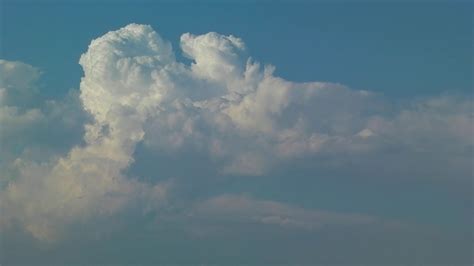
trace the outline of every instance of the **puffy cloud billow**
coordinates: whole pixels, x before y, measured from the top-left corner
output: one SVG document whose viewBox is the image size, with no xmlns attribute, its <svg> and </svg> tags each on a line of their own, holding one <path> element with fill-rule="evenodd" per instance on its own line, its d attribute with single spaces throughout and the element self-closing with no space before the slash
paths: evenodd
<svg viewBox="0 0 474 266">
<path fill-rule="evenodd" d="M 24 63 L 1 61 L 0 110 L 2 157 L 8 159 L 1 162 L 1 231 L 20 227 L 40 240 L 53 241 L 61 239 L 71 226 L 92 223 L 138 209 L 140 214 L 168 215 L 177 201 L 182 208 L 174 214 L 183 218 L 225 216 L 230 219 L 311 230 L 326 224 L 364 224 L 376 222 L 377 218 L 360 214 L 341 214 L 308 210 L 278 202 L 262 201 L 218 191 L 198 203 L 178 199 L 173 195 L 179 187 L 194 177 L 176 178 L 154 170 L 137 179 L 126 171 L 134 164 L 138 146 L 153 155 L 149 161 L 168 156 L 177 159 L 176 168 L 186 168 L 189 161 L 173 156 L 185 153 L 207 158 L 208 166 L 216 176 L 271 176 L 275 168 L 292 167 L 292 162 L 301 161 L 312 168 L 326 167 L 350 171 L 355 164 L 367 169 L 366 176 L 380 172 L 398 173 L 412 178 L 439 176 L 469 182 L 472 176 L 471 167 L 474 128 L 473 123 L 472 99 L 447 95 L 394 104 L 376 93 L 351 89 L 341 84 L 324 82 L 295 83 L 275 76 L 273 66 L 261 64 L 246 56 L 245 45 L 240 38 L 212 33 L 197 36 L 189 33 L 181 35 L 180 46 L 183 54 L 191 60 L 190 65 L 177 61 L 170 43 L 162 38 L 150 26 L 132 24 L 93 40 L 79 62 L 85 72 L 80 84 L 80 95 L 73 94 L 62 102 L 51 102 L 38 107 L 27 104 L 38 90 L 35 84 L 39 76 L 39 70 Z M 52 126 L 61 134 L 83 132 L 83 141 L 75 139 L 63 145 L 66 149 L 45 150 L 43 156 L 29 156 L 29 151 L 44 144 L 35 144 L 34 134 Z M 76 106 L 89 114 L 82 117 L 63 111 Z M 26 132 L 25 137 L 19 138 L 19 132 Z M 46 146 L 54 146 L 52 139 Z M 344 165 L 350 158 L 352 165 Z M 146 183 L 143 178 L 156 181 Z M 14 140 L 20 144 L 12 146 Z"/>
</svg>

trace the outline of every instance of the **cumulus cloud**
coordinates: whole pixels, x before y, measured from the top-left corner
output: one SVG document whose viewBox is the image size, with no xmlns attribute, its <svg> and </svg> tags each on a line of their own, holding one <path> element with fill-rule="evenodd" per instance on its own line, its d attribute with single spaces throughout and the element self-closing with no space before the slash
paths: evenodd
<svg viewBox="0 0 474 266">
<path fill-rule="evenodd" d="M 88 220 L 98 216 L 113 213 L 136 198 L 147 197 L 154 204 L 160 201 L 165 191 L 159 186 L 148 187 L 128 180 L 120 174 L 133 160 L 131 156 L 135 144 L 143 138 L 142 124 L 148 108 L 153 107 L 156 103 L 145 95 L 139 95 L 140 89 L 147 94 L 148 87 L 139 72 L 142 64 L 153 64 L 168 58 L 153 54 L 164 49 L 158 41 L 157 35 L 148 28 L 136 27 L 128 28 L 118 32 L 113 32 L 93 42 L 88 53 L 81 57 L 80 63 L 83 65 L 85 76 L 81 82 L 81 98 L 85 109 L 93 115 L 94 123 L 85 125 L 84 146 L 76 146 L 64 157 L 49 163 L 20 165 L 19 179 L 9 183 L 2 200 L 3 218 L 7 220 L 15 219 L 36 237 L 41 239 L 52 240 L 58 238 L 57 233 L 63 231 L 63 227 L 82 219 Z M 124 37 L 137 41 L 126 45 L 137 45 L 124 48 L 132 54 L 120 54 L 124 56 L 136 56 L 128 61 L 118 57 L 116 63 L 114 59 L 114 52 L 122 52 L 108 49 L 108 39 L 121 41 Z M 114 73 L 115 67 L 131 71 L 129 76 L 120 78 Z M 151 59 L 142 54 L 148 46 L 152 54 Z M 144 46 L 140 46 L 140 41 L 145 41 Z M 151 34 L 148 40 L 144 34 Z M 158 64 L 149 66 L 158 67 Z M 94 55 L 98 51 L 99 56 Z M 137 93 L 131 93 L 135 89 Z"/>
<path fill-rule="evenodd" d="M 408 154 L 416 158 L 419 151 L 437 154 L 439 158 L 457 157 L 448 161 L 448 167 L 457 167 L 460 176 L 470 178 L 470 167 L 468 162 L 472 152 L 472 100 L 445 96 L 419 101 L 408 107 L 389 103 L 380 96 L 370 92 L 354 90 L 340 84 L 323 82 L 296 83 L 274 76 L 274 67 L 261 65 L 245 55 L 245 44 L 240 38 L 212 33 L 197 36 L 187 33 L 182 35 L 180 44 L 185 56 L 194 61 L 189 65 L 178 62 L 169 42 L 162 39 L 150 26 L 132 24 L 93 40 L 80 59 L 84 74 L 80 84 L 80 99 L 83 107 L 92 117 L 84 126 L 83 143 L 72 148 L 66 153 L 41 162 L 16 159 L 17 176 L 9 179 L 1 195 L 2 225 L 18 223 L 37 238 L 45 240 L 56 240 L 70 225 L 113 216 L 137 206 L 144 212 L 151 210 L 157 211 L 168 203 L 173 184 L 171 177 L 159 172 L 148 173 L 152 178 L 169 181 L 149 183 L 128 177 L 125 172 L 134 162 L 137 145 L 142 145 L 152 153 L 163 155 L 183 152 L 206 157 L 219 175 L 238 175 L 257 176 L 271 173 L 273 167 L 296 160 L 320 155 L 333 158 L 339 168 L 337 157 L 368 158 L 362 162 L 367 163 L 379 154 L 398 149 L 401 161 Z M 371 222 L 373 218 L 367 216 L 336 214 L 306 210 L 279 203 L 255 200 L 236 196 L 222 196 L 187 207 L 193 215 L 226 216 L 233 213 L 256 220 L 262 223 L 307 228 L 315 228 L 325 224 L 364 223 Z M 49 114 L 35 109 L 21 111 L 11 103 L 16 96 L 8 96 L 15 85 L 19 92 L 11 93 L 27 96 L 29 92 L 22 92 L 37 79 L 37 69 L 21 64 L 11 67 L 12 62 L 0 61 L 4 65 L 0 70 L 6 74 L 21 70 L 23 74 L 7 74 L 12 77 L 2 81 L 0 118 L 7 125 L 4 133 L 7 137 L 26 125 L 36 129 L 36 123 Z M 18 75 L 31 77 L 16 85 Z M 180 162 L 179 167 L 186 167 L 186 162 Z"/>
<path fill-rule="evenodd" d="M 13 62 L 0 60 L 0 71 L 1 75 L 0 84 L 0 121 L 2 126 L 0 135 L 2 146 L 7 145 L 6 139 L 12 139 L 12 136 L 16 135 L 27 128 L 31 125 L 40 121 L 43 117 L 42 112 L 32 104 L 33 98 L 38 92 L 36 85 L 37 80 L 40 75 L 40 71 L 29 65 L 19 62 Z"/>
<path fill-rule="evenodd" d="M 66 153 L 72 146 L 80 142 L 83 133 L 82 124 L 87 118 L 83 111 L 76 92 L 72 91 L 61 100 L 38 101 L 41 89 L 38 85 L 38 80 L 41 74 L 39 70 L 25 63 L 0 60 L 0 72 L 1 76 L 0 83 L 0 167 L 1 171 L 0 178 L 0 187 L 4 188 L 8 182 L 17 176 L 18 165 L 25 160 L 38 162 L 47 161 L 51 157 Z"/>
<path fill-rule="evenodd" d="M 3 60 L 0 59 L 0 71 L 1 75 L 0 84 L 0 105 L 4 106 L 7 105 L 15 105 L 15 106 L 32 104 L 33 98 L 38 92 L 37 84 L 36 84 L 41 73 L 38 69 L 30 65 L 20 62 L 15 62 Z"/>
</svg>

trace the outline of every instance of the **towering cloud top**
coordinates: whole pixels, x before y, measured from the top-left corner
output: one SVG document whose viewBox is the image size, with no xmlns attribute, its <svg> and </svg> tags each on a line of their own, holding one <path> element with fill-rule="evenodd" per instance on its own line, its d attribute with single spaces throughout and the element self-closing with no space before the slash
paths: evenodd
<svg viewBox="0 0 474 266">
<path fill-rule="evenodd" d="M 185 55 L 196 61 L 192 66 L 192 70 L 199 76 L 205 78 L 223 82 L 227 81 L 231 78 L 237 78 L 243 73 L 244 67 L 240 53 L 244 51 L 245 46 L 242 40 L 231 35 L 227 36 L 220 35 L 212 32 L 204 35 L 196 36 L 188 33 L 181 35 L 181 47 Z"/>
<path fill-rule="evenodd" d="M 472 100 L 452 97 L 440 97 L 415 102 L 407 108 L 397 104 L 389 104 L 377 95 L 364 91 L 353 90 L 339 84 L 320 82 L 296 83 L 274 76 L 272 66 L 262 66 L 245 56 L 245 44 L 239 38 L 212 33 L 196 36 L 188 33 L 181 35 L 181 49 L 193 62 L 189 65 L 176 61 L 171 45 L 160 37 L 150 26 L 132 24 L 93 40 L 79 61 L 85 72 L 80 84 L 80 97 L 83 107 L 93 118 L 85 125 L 84 144 L 73 147 L 66 155 L 56 155 L 38 164 L 16 157 L 17 177 L 2 177 L 6 185 L 0 197 L 3 211 L 2 225 L 18 223 L 38 239 L 56 240 L 72 225 L 105 219 L 140 207 L 141 213 L 157 213 L 177 196 L 169 196 L 189 181 L 199 187 L 195 177 L 168 176 L 159 171 L 145 173 L 153 182 L 143 182 L 128 175 L 126 171 L 134 163 L 138 144 L 146 151 L 152 161 L 182 153 L 204 158 L 205 168 L 218 176 L 259 176 L 271 173 L 277 167 L 286 167 L 296 160 L 307 169 L 336 169 L 368 176 L 378 173 L 389 176 L 448 176 L 465 180 L 470 177 L 470 156 L 465 147 L 473 147 Z M 316 229 L 320 218 L 339 223 L 348 216 L 306 212 L 302 209 L 291 210 L 291 206 L 268 202 L 260 202 L 236 196 L 226 196 L 213 200 L 206 199 L 194 212 L 199 213 L 219 213 L 236 202 L 238 213 L 252 214 L 265 223 Z M 24 92 L 37 77 L 37 71 L 30 66 L 0 61 L 2 75 L 0 121 L 6 117 L 22 115 L 11 111 L 19 101 L 5 98 L 6 93 Z M 196 204 L 189 199 L 179 199 L 184 210 L 192 210 Z M 176 168 L 185 168 L 195 162 L 180 157 Z M 12 69 L 21 68 L 27 78 L 20 82 Z M 347 221 L 372 222 L 373 218 L 362 216 Z M 264 209 L 273 206 L 268 214 Z M 419 153 L 430 154 L 420 158 Z"/>
</svg>

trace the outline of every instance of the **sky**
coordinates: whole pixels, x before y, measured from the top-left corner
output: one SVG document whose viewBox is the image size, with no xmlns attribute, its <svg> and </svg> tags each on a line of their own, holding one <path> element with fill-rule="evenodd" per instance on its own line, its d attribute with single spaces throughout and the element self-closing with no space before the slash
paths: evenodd
<svg viewBox="0 0 474 266">
<path fill-rule="evenodd" d="M 180 264 L 418 264 L 472 264 L 472 189 L 474 144 L 472 3 L 465 2 L 364 2 L 360 1 L 242 2 L 97 1 L 2 1 L 0 10 L 0 265 L 37 264 L 105 263 L 115 265 L 171 263 Z"/>
</svg>

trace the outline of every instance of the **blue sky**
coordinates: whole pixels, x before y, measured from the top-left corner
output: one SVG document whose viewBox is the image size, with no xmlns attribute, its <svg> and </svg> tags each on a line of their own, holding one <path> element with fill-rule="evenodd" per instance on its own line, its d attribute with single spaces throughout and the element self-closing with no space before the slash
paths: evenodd
<svg viewBox="0 0 474 266">
<path fill-rule="evenodd" d="M 77 86 L 82 71 L 77 63 L 79 55 L 84 52 L 90 40 L 116 28 L 122 27 L 131 22 L 149 24 L 155 28 L 176 47 L 181 33 L 188 32 L 198 34 L 213 31 L 224 34 L 233 34 L 245 40 L 250 54 L 259 61 L 276 65 L 278 75 L 294 81 L 310 81 L 317 80 L 343 83 L 354 88 L 382 92 L 389 95 L 409 97 L 443 92 L 447 90 L 455 92 L 469 92 L 472 87 L 472 57 L 466 55 L 472 54 L 472 6 L 467 3 L 450 3 L 446 2 L 428 3 L 345 3 L 264 3 L 260 4 L 240 3 L 211 4 L 204 2 L 197 4 L 182 3 L 174 4 L 166 2 L 155 4 L 148 2 L 110 4 L 106 2 L 93 3 L 42 1 L 32 3 L 28 2 L 3 1 L 2 52 L 4 58 L 29 62 L 50 74 L 45 76 L 46 87 L 54 87 L 51 95 Z M 272 40 L 271 44 L 264 40 Z"/>
<path fill-rule="evenodd" d="M 69 263 L 153 264 L 158 263 L 288 263 L 421 263 L 472 263 L 472 195 L 473 123 L 472 4 L 465 2 L 313 2 L 188 2 L 111 1 L 4 1 L 0 2 L 0 211 L 0 264 Z"/>
</svg>

